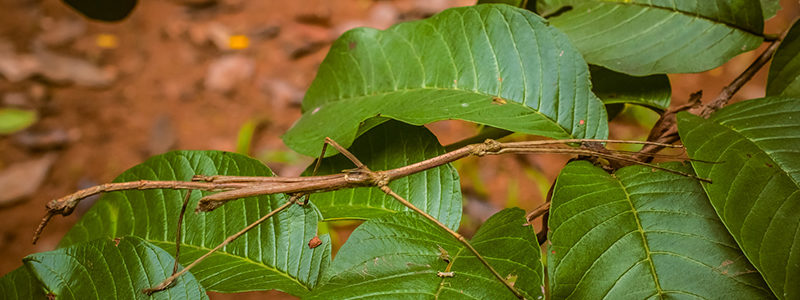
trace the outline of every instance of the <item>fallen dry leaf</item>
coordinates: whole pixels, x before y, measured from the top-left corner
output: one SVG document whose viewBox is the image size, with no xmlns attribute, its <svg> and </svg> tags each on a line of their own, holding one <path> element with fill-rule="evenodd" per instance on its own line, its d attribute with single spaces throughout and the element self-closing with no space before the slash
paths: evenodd
<svg viewBox="0 0 800 300">
<path fill-rule="evenodd" d="M 49 170 L 56 158 L 55 154 L 50 154 L 41 158 L 14 164 L 0 171 L 0 200 L 0 206 L 4 206 L 13 204 L 33 194 L 39 187 L 45 178 Z"/>
</svg>

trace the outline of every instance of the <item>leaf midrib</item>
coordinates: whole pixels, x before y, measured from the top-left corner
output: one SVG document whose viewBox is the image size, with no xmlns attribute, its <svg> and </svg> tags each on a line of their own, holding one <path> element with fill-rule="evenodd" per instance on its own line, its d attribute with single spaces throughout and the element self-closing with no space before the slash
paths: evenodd
<svg viewBox="0 0 800 300">
<path fill-rule="evenodd" d="M 764 37 L 763 33 L 756 33 L 749 29 L 740 26 L 735 24 L 729 24 L 721 20 L 715 19 L 705 16 L 681 10 L 665 7 L 659 6 L 649 5 L 642 3 L 627 2 L 605 1 L 593 1 L 589 3 L 584 2 L 577 4 L 572 4 L 571 5 L 588 4 L 586 5 L 592 4 L 599 5 L 608 4 L 612 5 L 629 6 L 636 6 L 646 8 L 664 10 L 671 12 L 679 13 L 691 17 L 706 20 L 713 23 L 722 25 L 756 36 L 760 37 Z M 559 9 L 570 5 L 570 4 L 563 4 Z"/>
<path fill-rule="evenodd" d="M 655 285 L 656 291 L 659 299 L 664 299 L 664 292 L 661 287 L 652 258 L 652 254 L 649 248 L 648 242 L 638 214 L 638 211 L 634 205 L 629 193 L 627 189 L 620 179 L 616 178 L 612 179 L 619 185 L 621 190 L 625 193 L 626 199 L 631 208 L 632 213 L 637 226 L 637 230 L 641 236 L 646 256 Z"/>
</svg>

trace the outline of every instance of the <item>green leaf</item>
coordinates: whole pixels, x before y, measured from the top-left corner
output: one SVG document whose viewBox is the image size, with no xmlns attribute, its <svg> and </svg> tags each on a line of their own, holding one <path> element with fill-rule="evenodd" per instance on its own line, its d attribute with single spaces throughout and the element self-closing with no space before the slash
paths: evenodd
<svg viewBox="0 0 800 300">
<path fill-rule="evenodd" d="M 312 299 L 353 299 L 374 298 L 393 299 L 401 298 L 446 299 L 516 299 L 512 293 L 468 250 L 452 236 L 422 217 L 411 212 L 404 212 L 373 219 L 364 223 L 353 232 L 338 253 L 331 267 L 330 281 L 315 290 Z M 481 226 L 471 242 L 475 249 L 502 275 L 515 282 L 514 286 L 528 299 L 542 299 L 543 271 L 538 244 L 532 226 L 526 226 L 525 212 L 517 208 L 510 208 L 495 214 Z M 440 246 L 452 260 L 453 277 L 438 277 L 436 272 L 445 272 L 448 264 L 441 257 Z"/>
<path fill-rule="evenodd" d="M 137 4 L 138 0 L 61 0 L 85 16 L 91 19 L 109 22 L 118 21 L 122 20 L 130 14 Z"/>
<path fill-rule="evenodd" d="M 436 137 L 424 127 L 408 125 L 397 121 L 389 121 L 374 128 L 357 139 L 349 149 L 356 157 L 374 171 L 391 169 L 405 166 L 446 153 L 444 147 L 440 145 Z M 458 173 L 449 163 L 442 166 L 392 181 L 389 186 L 394 191 L 419 208 L 433 216 L 452 229 L 457 229 L 460 223 L 462 208 L 460 185 Z M 371 187 L 362 187 L 315 194 L 310 198 L 322 214 L 325 220 L 338 219 L 368 219 L 386 214 L 410 210 L 403 205 L 377 188 Z M 319 175 L 340 173 L 342 170 L 355 168 L 354 164 L 341 154 L 322 160 L 319 171 Z M 309 176 L 313 168 L 313 163 L 306 172 Z"/>
<path fill-rule="evenodd" d="M 727 299 L 760 299 L 771 298 L 770 292 L 759 275 L 745 258 L 712 209 L 698 181 L 690 178 L 639 166 L 622 168 L 612 175 L 586 161 L 577 161 L 569 164 L 560 172 L 554 191 L 549 221 L 551 245 L 548 254 L 548 273 L 550 281 L 550 292 L 553 299 L 663 299 L 674 298 Z M 691 171 L 677 163 L 663 166 L 684 171 Z"/>
<path fill-rule="evenodd" d="M 678 115 L 679 133 L 690 157 L 695 159 L 716 162 L 712 163 L 693 162 L 693 166 L 699 176 L 710 178 L 714 183 L 703 185 L 717 213 L 750 261 L 761 273 L 776 296 L 787 299 L 800 299 L 800 234 L 800 156 L 800 99 L 772 97 L 741 102 L 725 107 L 713 114 L 706 120 L 684 112 Z"/>
<path fill-rule="evenodd" d="M 795 22 L 793 26 L 781 43 L 772 61 L 768 76 L 766 92 L 766 96 L 781 96 L 800 97 L 800 22 Z"/>
<path fill-rule="evenodd" d="M 347 148 L 356 137 L 361 123 L 376 116 L 394 119 L 416 125 L 449 119 L 465 120 L 508 130 L 557 138 L 605 138 L 607 134 L 607 120 L 602 104 L 592 93 L 586 64 L 565 36 L 530 11 L 500 4 L 482 5 L 449 9 L 429 19 L 398 24 L 384 31 L 367 28 L 354 29 L 341 36 L 331 47 L 303 101 L 304 114 L 283 138 L 288 146 L 302 154 L 318 156 L 324 137 L 330 137 Z"/>
<path fill-rule="evenodd" d="M 23 265 L 0 278 L 0 295 L 3 295 L 4 299 L 10 299 L 31 300 L 29 299 L 42 300 L 47 299 L 42 285 Z"/>
<path fill-rule="evenodd" d="M 699 72 L 715 68 L 737 55 L 758 47 L 763 39 L 763 19 L 760 8 L 759 0 L 697 0 L 675 1 L 627 0 L 540 0 L 541 10 L 556 14 L 549 18 L 550 23 L 567 34 L 575 46 L 580 50 L 587 62 L 632 75 L 645 75 L 661 73 L 678 73 Z"/>
<path fill-rule="evenodd" d="M 330 243 L 327 236 L 322 236 L 323 245 L 310 250 L 307 244 L 316 234 L 316 225 L 319 220 L 318 211 L 311 205 L 304 206 L 292 205 L 220 250 L 191 270 L 207 291 L 235 292 L 276 289 L 302 296 L 317 284 L 330 259 Z M 131 190 L 105 194 L 70 231 L 61 242 L 63 246 L 103 237 L 138 236 L 174 254 L 177 222 L 185 191 L 165 190 Z M 192 193 L 182 229 L 180 262 L 186 265 L 216 246 L 226 238 L 283 204 L 287 199 L 284 194 L 248 198 L 232 201 L 211 212 L 196 214 L 191 212 L 204 192 L 196 191 Z M 195 174 L 210 175 L 272 176 L 272 172 L 258 161 L 238 154 L 215 151 L 176 151 L 153 157 L 121 174 L 114 182 L 144 180 L 176 180 L 189 181 Z"/>
<path fill-rule="evenodd" d="M 646 106 L 659 112 L 664 111 L 669 108 L 671 97 L 671 88 L 668 76 L 661 74 L 642 77 L 636 77 L 612 71 L 602 67 L 591 65 L 590 69 L 593 88 L 593 92 L 607 105 L 611 104 L 628 103 Z"/>
<path fill-rule="evenodd" d="M 30 255 L 23 259 L 27 267 L 42 283 L 48 292 L 54 295 L 56 299 L 208 299 L 206 293 L 191 273 L 184 274 L 168 289 L 147 296 L 141 290 L 155 286 L 172 274 L 174 258 L 160 248 L 139 238 L 128 236 L 117 240 L 103 239 L 82 243 L 62 249 Z"/>
<path fill-rule="evenodd" d="M 529 0 L 478 0 L 476 4 L 476 5 L 485 4 L 491 4 L 495 3 L 511 5 L 512 6 L 521 8 L 525 8 L 528 3 Z M 530 1 L 534 3 L 536 2 L 534 1 Z"/>
<path fill-rule="evenodd" d="M 766 20 L 776 15 L 777 11 L 781 9 L 780 0 L 760 0 L 764 20 Z"/>
<path fill-rule="evenodd" d="M 31 110 L 25 110 L 9 108 L 0 109 L 0 135 L 11 134 L 22 130 L 34 124 L 37 119 L 37 115 L 35 111 Z"/>
</svg>

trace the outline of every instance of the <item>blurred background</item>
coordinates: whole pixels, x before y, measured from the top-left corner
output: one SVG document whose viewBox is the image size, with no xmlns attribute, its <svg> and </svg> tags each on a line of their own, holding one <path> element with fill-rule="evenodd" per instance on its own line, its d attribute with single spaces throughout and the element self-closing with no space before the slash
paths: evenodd
<svg viewBox="0 0 800 300">
<path fill-rule="evenodd" d="M 91 22 L 57 0 L 0 0 L 0 209 L 0 276 L 18 267 L 25 255 L 54 249 L 59 240 L 91 205 L 87 200 L 69 217 L 55 217 L 36 246 L 30 243 L 31 235 L 43 214 L 45 202 L 87 187 L 112 181 L 115 176 L 153 155 L 176 149 L 218 150 L 242 152 L 261 160 L 281 176 L 298 176 L 313 159 L 289 151 L 279 138 L 300 115 L 300 103 L 332 41 L 347 29 L 362 26 L 384 29 L 398 22 L 424 18 L 451 6 L 473 5 L 475 0 L 315 0 L 293 1 L 263 0 L 142 0 L 127 20 L 114 23 Z M 455 163 L 462 178 L 465 214 L 462 230 L 468 237 L 487 217 L 506 207 L 516 206 L 531 211 L 543 202 L 549 187 L 569 157 L 561 155 L 529 155 L 466 159 Z M 719 68 L 702 73 L 671 75 L 673 106 L 685 103 L 691 93 L 703 89 L 705 102 L 710 100 L 757 57 L 765 47 L 740 55 Z M 643 140 L 659 116 L 650 110 L 628 107 L 611 123 L 612 138 Z M 478 133 L 477 127 L 466 122 L 448 121 L 427 125 L 445 146 Z M 766 34 L 780 34 L 800 12 L 800 1 L 783 0 L 783 9 L 767 22 Z M 734 101 L 763 97 L 767 66 L 735 96 Z M 357 223 L 332 223 L 334 239 L 339 246 Z M 253 292 L 235 296 L 292 298 L 277 292 Z M 212 293 L 212 299 L 233 298 L 229 295 Z M 506 139 L 524 140 L 530 138 L 514 134 Z"/>
</svg>

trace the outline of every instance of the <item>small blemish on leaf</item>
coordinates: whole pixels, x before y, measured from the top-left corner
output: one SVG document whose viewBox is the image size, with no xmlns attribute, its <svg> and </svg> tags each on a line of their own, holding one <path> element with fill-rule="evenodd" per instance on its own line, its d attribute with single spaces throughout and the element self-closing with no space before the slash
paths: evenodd
<svg viewBox="0 0 800 300">
<path fill-rule="evenodd" d="M 503 105 L 507 104 L 507 101 L 505 99 L 495 96 L 493 96 L 492 99 L 492 104 L 499 105 Z"/>
<path fill-rule="evenodd" d="M 556 252 L 557 251 L 553 250 L 552 249 L 551 254 L 556 254 Z"/>
<path fill-rule="evenodd" d="M 499 83 L 500 81 L 502 83 L 503 80 L 502 77 L 498 77 L 497 79 Z"/>
<path fill-rule="evenodd" d="M 563 56 L 564 52 L 564 50 L 562 50 L 559 55 L 559 57 Z"/>
<path fill-rule="evenodd" d="M 773 166 L 772 164 L 766 163 L 765 164 L 766 166 L 770 168 L 774 167 Z"/>
<path fill-rule="evenodd" d="M 357 43 L 356 41 L 352 41 L 350 42 L 349 42 L 348 46 L 350 50 L 354 49 L 355 47 L 356 49 Z"/>
<path fill-rule="evenodd" d="M 467 107 L 470 105 L 467 103 L 463 103 L 462 102 L 461 107 Z"/>
<path fill-rule="evenodd" d="M 55 300 L 57 295 L 52 292 L 48 292 L 46 296 L 48 300 Z"/>
<path fill-rule="evenodd" d="M 584 125 L 585 124 L 585 120 L 580 120 L 579 123 L 579 125 Z"/>
<path fill-rule="evenodd" d="M 313 249 L 321 245 L 322 243 L 318 236 L 314 236 L 309 242 L 308 245 L 310 249 Z"/>
<path fill-rule="evenodd" d="M 749 158 L 752 158 L 752 155 L 749 153 L 748 153 L 745 155 Z"/>
<path fill-rule="evenodd" d="M 121 238 L 117 237 L 118 238 L 114 238 L 113 240 L 115 244 L 115 246 L 118 246 L 121 240 Z"/>
<path fill-rule="evenodd" d="M 454 272 L 443 272 L 439 271 L 438 273 L 437 271 L 437 276 L 443 278 L 450 278 L 454 277 Z"/>
<path fill-rule="evenodd" d="M 314 109 L 311 113 L 313 115 L 317 113 L 319 110 L 320 112 L 321 107 L 318 107 Z"/>
</svg>

